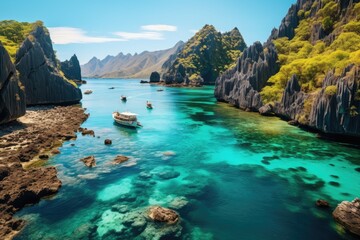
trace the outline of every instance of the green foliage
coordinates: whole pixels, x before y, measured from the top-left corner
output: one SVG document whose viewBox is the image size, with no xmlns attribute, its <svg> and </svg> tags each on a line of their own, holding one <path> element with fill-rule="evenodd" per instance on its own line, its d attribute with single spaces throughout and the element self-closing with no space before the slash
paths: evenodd
<svg viewBox="0 0 360 240">
<path fill-rule="evenodd" d="M 215 29 L 212 25 L 206 25 L 194 35 L 185 45 L 182 51 L 178 55 L 173 65 L 170 70 L 173 74 L 179 68 L 180 64 L 184 67 L 185 73 L 190 75 L 192 77 L 198 76 L 208 82 L 214 82 L 218 75 L 226 70 L 230 67 L 235 65 L 237 58 L 241 55 L 241 51 L 245 49 L 246 45 L 238 29 L 236 28 L 229 32 L 222 34 Z"/>
<path fill-rule="evenodd" d="M 322 20 L 322 25 L 323 29 L 327 32 L 331 31 L 333 29 L 333 25 L 334 23 L 331 17 L 327 16 Z"/>
<path fill-rule="evenodd" d="M 327 86 L 325 89 L 325 94 L 329 96 L 333 96 L 335 95 L 337 91 L 337 87 L 334 85 L 329 85 L 331 86 Z"/>
<path fill-rule="evenodd" d="M 360 101 L 360 89 L 357 89 L 357 90 L 355 94 L 354 100 L 356 101 Z"/>
<path fill-rule="evenodd" d="M 351 117 L 355 117 L 358 116 L 359 113 L 358 112 L 356 106 L 352 105 L 350 108 L 349 113 Z"/>
<path fill-rule="evenodd" d="M 12 60 L 14 60 L 16 52 L 20 46 L 20 45 L 30 33 L 37 26 L 43 26 L 43 22 L 39 21 L 37 21 L 33 23 L 23 22 L 19 22 L 12 20 L 6 20 L 4 21 L 0 21 L 0 40 L 9 54 Z"/>
<path fill-rule="evenodd" d="M 295 31 L 295 35 L 293 39 L 283 38 L 276 39 L 273 42 L 277 50 L 280 66 L 280 71 L 268 80 L 268 85 L 260 92 L 264 103 L 279 100 L 287 82 L 293 74 L 297 74 L 302 91 L 309 93 L 316 91 L 322 87 L 323 79 L 329 71 L 334 71 L 335 75 L 340 75 L 344 68 L 350 64 L 360 65 L 360 3 L 355 4 L 355 6 L 347 12 L 346 20 L 339 19 L 340 15 L 339 6 L 337 2 L 332 0 L 322 0 L 322 7 L 313 17 L 309 17 L 310 13 L 298 11 L 298 15 L 304 15 Z M 315 26 L 321 24 L 323 28 L 328 33 L 332 32 L 335 40 L 330 44 L 321 40 L 314 42 L 310 42 L 310 35 Z M 325 90 L 329 95 L 335 91 L 334 86 Z M 311 8 L 318 8 L 318 3 L 316 0 Z"/>
</svg>

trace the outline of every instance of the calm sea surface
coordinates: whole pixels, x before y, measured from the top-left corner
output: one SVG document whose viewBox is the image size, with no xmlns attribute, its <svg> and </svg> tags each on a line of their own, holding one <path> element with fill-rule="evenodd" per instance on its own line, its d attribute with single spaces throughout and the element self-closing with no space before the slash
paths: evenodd
<svg viewBox="0 0 360 240">
<path fill-rule="evenodd" d="M 149 205 L 156 205 L 177 208 L 181 218 L 178 237 L 182 239 L 353 239 L 332 221 L 331 213 L 336 204 L 344 200 L 352 200 L 360 195 L 360 172 L 354 170 L 360 166 L 360 150 L 354 147 L 318 139 L 315 134 L 303 131 L 276 118 L 263 117 L 257 114 L 240 111 L 223 103 L 217 103 L 213 96 L 213 87 L 191 89 L 169 88 L 140 84 L 138 80 L 111 80 L 87 79 L 88 83 L 82 86 L 82 90 L 91 89 L 93 94 L 83 96 L 82 104 L 91 116 L 82 126 L 94 130 L 96 137 L 78 135 L 77 140 L 65 142 L 60 149 L 61 153 L 48 161 L 48 165 L 56 166 L 63 185 L 56 196 L 22 210 L 16 216 L 27 219 L 28 225 L 16 239 L 126 239 L 130 238 L 145 239 L 158 239 L 169 227 L 155 226 L 138 219 L 137 224 L 130 225 L 124 220 L 126 215 L 144 212 Z M 124 128 L 114 124 L 111 114 L 115 110 L 136 112 L 143 128 L 136 130 Z M 90 170 L 78 159 L 94 154 L 98 165 Z M 316 208 L 315 201 L 320 198 L 328 200 L 333 208 L 328 210 Z M 130 161 L 116 166 L 111 162 L 118 154 L 130 157 Z M 146 109 L 146 100 L 153 102 L 154 110 Z M 112 146 L 103 145 L 106 138 L 112 139 Z M 121 102 L 120 95 L 126 95 L 129 100 L 125 103 Z"/>
</svg>

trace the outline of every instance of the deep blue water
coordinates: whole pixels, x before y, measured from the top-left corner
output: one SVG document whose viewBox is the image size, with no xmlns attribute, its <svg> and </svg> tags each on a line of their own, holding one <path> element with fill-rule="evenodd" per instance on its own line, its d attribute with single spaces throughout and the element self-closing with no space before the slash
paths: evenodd
<svg viewBox="0 0 360 240">
<path fill-rule="evenodd" d="M 360 164 L 360 150 L 354 147 L 318 139 L 315 134 L 303 131 L 276 118 L 262 117 L 256 113 L 244 112 L 214 100 L 212 87 L 191 89 L 167 88 L 145 84 L 139 84 L 139 80 L 109 80 L 87 79 L 88 84 L 81 86 L 82 90 L 92 89 L 94 94 L 84 95 L 82 103 L 91 117 L 81 126 L 95 130 L 96 137 L 78 135 L 77 140 L 65 142 L 60 149 L 61 153 L 48 161 L 48 165 L 56 165 L 63 185 L 56 196 L 24 209 L 16 215 L 28 220 L 28 225 L 16 239 L 157 239 L 168 227 L 153 225 L 149 222 L 143 230 L 128 225 L 124 219 L 131 214 L 146 213 L 147 206 L 154 205 L 175 208 L 179 202 L 188 204 L 176 210 L 181 214 L 181 221 L 177 227 L 179 239 L 353 239 L 332 221 L 331 211 L 341 200 L 351 200 L 360 195 L 360 173 L 355 170 Z M 143 128 L 136 130 L 124 128 L 114 124 L 111 115 L 114 110 L 136 112 Z M 90 170 L 78 159 L 94 154 L 98 165 Z M 316 208 L 315 201 L 320 198 L 328 200 L 333 208 L 327 210 Z M 120 165 L 112 165 L 112 160 L 118 155 L 127 155 L 131 160 Z M 112 138 L 112 145 L 106 147 L 103 143 L 105 138 Z M 154 110 L 146 109 L 146 100 L 153 102 Z M 125 104 L 120 99 L 121 94 L 129 97 Z M 127 211 L 117 211 L 119 204 Z"/>
</svg>

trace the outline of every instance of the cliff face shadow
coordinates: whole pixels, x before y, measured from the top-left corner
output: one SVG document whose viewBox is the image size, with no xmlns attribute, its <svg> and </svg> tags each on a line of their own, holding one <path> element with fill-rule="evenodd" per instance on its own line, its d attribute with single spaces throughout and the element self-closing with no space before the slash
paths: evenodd
<svg viewBox="0 0 360 240">
<path fill-rule="evenodd" d="M 13 121 L 2 125 L 0 125 L 0 137 L 4 137 L 3 136 L 11 133 L 15 131 L 24 129 L 28 127 L 28 125 L 23 123 L 16 120 Z"/>
</svg>

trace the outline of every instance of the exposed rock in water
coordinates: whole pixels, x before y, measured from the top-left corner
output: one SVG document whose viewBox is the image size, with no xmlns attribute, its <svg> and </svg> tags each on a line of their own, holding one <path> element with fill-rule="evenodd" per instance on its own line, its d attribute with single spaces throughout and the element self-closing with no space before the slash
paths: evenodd
<svg viewBox="0 0 360 240">
<path fill-rule="evenodd" d="M 75 86 L 62 77 L 58 68 L 49 33 L 45 27 L 37 26 L 33 32 L 24 41 L 16 54 L 16 69 L 19 71 L 21 83 L 24 85 L 26 94 L 26 105 L 45 104 L 70 104 L 79 102 L 81 100 L 82 96 L 80 89 Z"/>
<path fill-rule="evenodd" d="M 323 208 L 327 208 L 331 206 L 329 204 L 326 200 L 320 199 L 316 201 L 316 206 Z"/>
<path fill-rule="evenodd" d="M 105 145 L 111 145 L 112 144 L 112 140 L 110 139 L 105 139 L 104 142 Z"/>
<path fill-rule="evenodd" d="M 339 204 L 334 211 L 333 214 L 334 219 L 350 232 L 360 237 L 360 199 L 356 198 L 352 202 L 344 201 Z"/>
<path fill-rule="evenodd" d="M 74 80 L 81 83 L 81 70 L 79 62 L 76 55 L 74 54 L 70 59 L 63 62 L 61 62 L 61 69 L 67 79 Z"/>
<path fill-rule="evenodd" d="M 80 131 L 78 132 L 81 132 L 83 136 L 88 135 L 95 137 L 95 134 L 93 130 L 85 128 L 81 128 L 81 126 L 78 130 Z"/>
<path fill-rule="evenodd" d="M 0 124 L 6 123 L 13 120 L 25 114 L 25 94 L 17 75 L 15 67 L 11 61 L 8 53 L 0 42 Z"/>
<path fill-rule="evenodd" d="M 96 166 L 96 164 L 95 157 L 93 156 L 90 156 L 80 159 L 87 167 L 91 168 Z"/>
<path fill-rule="evenodd" d="M 114 159 L 113 163 L 116 164 L 120 164 L 129 160 L 129 158 L 125 156 L 119 155 Z"/>
<path fill-rule="evenodd" d="M 148 216 L 153 220 L 155 221 L 162 222 L 169 224 L 173 224 L 177 222 L 179 219 L 179 215 L 173 210 L 166 208 L 165 208 L 158 206 L 153 206 L 149 208 Z"/>
<path fill-rule="evenodd" d="M 240 58 L 238 59 L 236 67 L 230 69 L 216 79 L 215 96 L 219 101 L 224 101 L 242 109 L 258 110 L 262 105 L 261 97 L 259 91 L 265 86 L 267 79 L 279 71 L 278 57 L 275 48 L 273 44 L 268 44 L 264 49 L 260 42 L 255 42 L 254 44 L 245 50 Z"/>
<path fill-rule="evenodd" d="M 264 116 L 269 116 L 274 115 L 273 108 L 274 107 L 270 104 L 267 104 L 259 108 L 259 113 Z"/>
<path fill-rule="evenodd" d="M 155 71 L 156 72 L 152 72 L 150 76 L 150 83 L 160 82 L 160 75 L 159 73 Z"/>
</svg>

